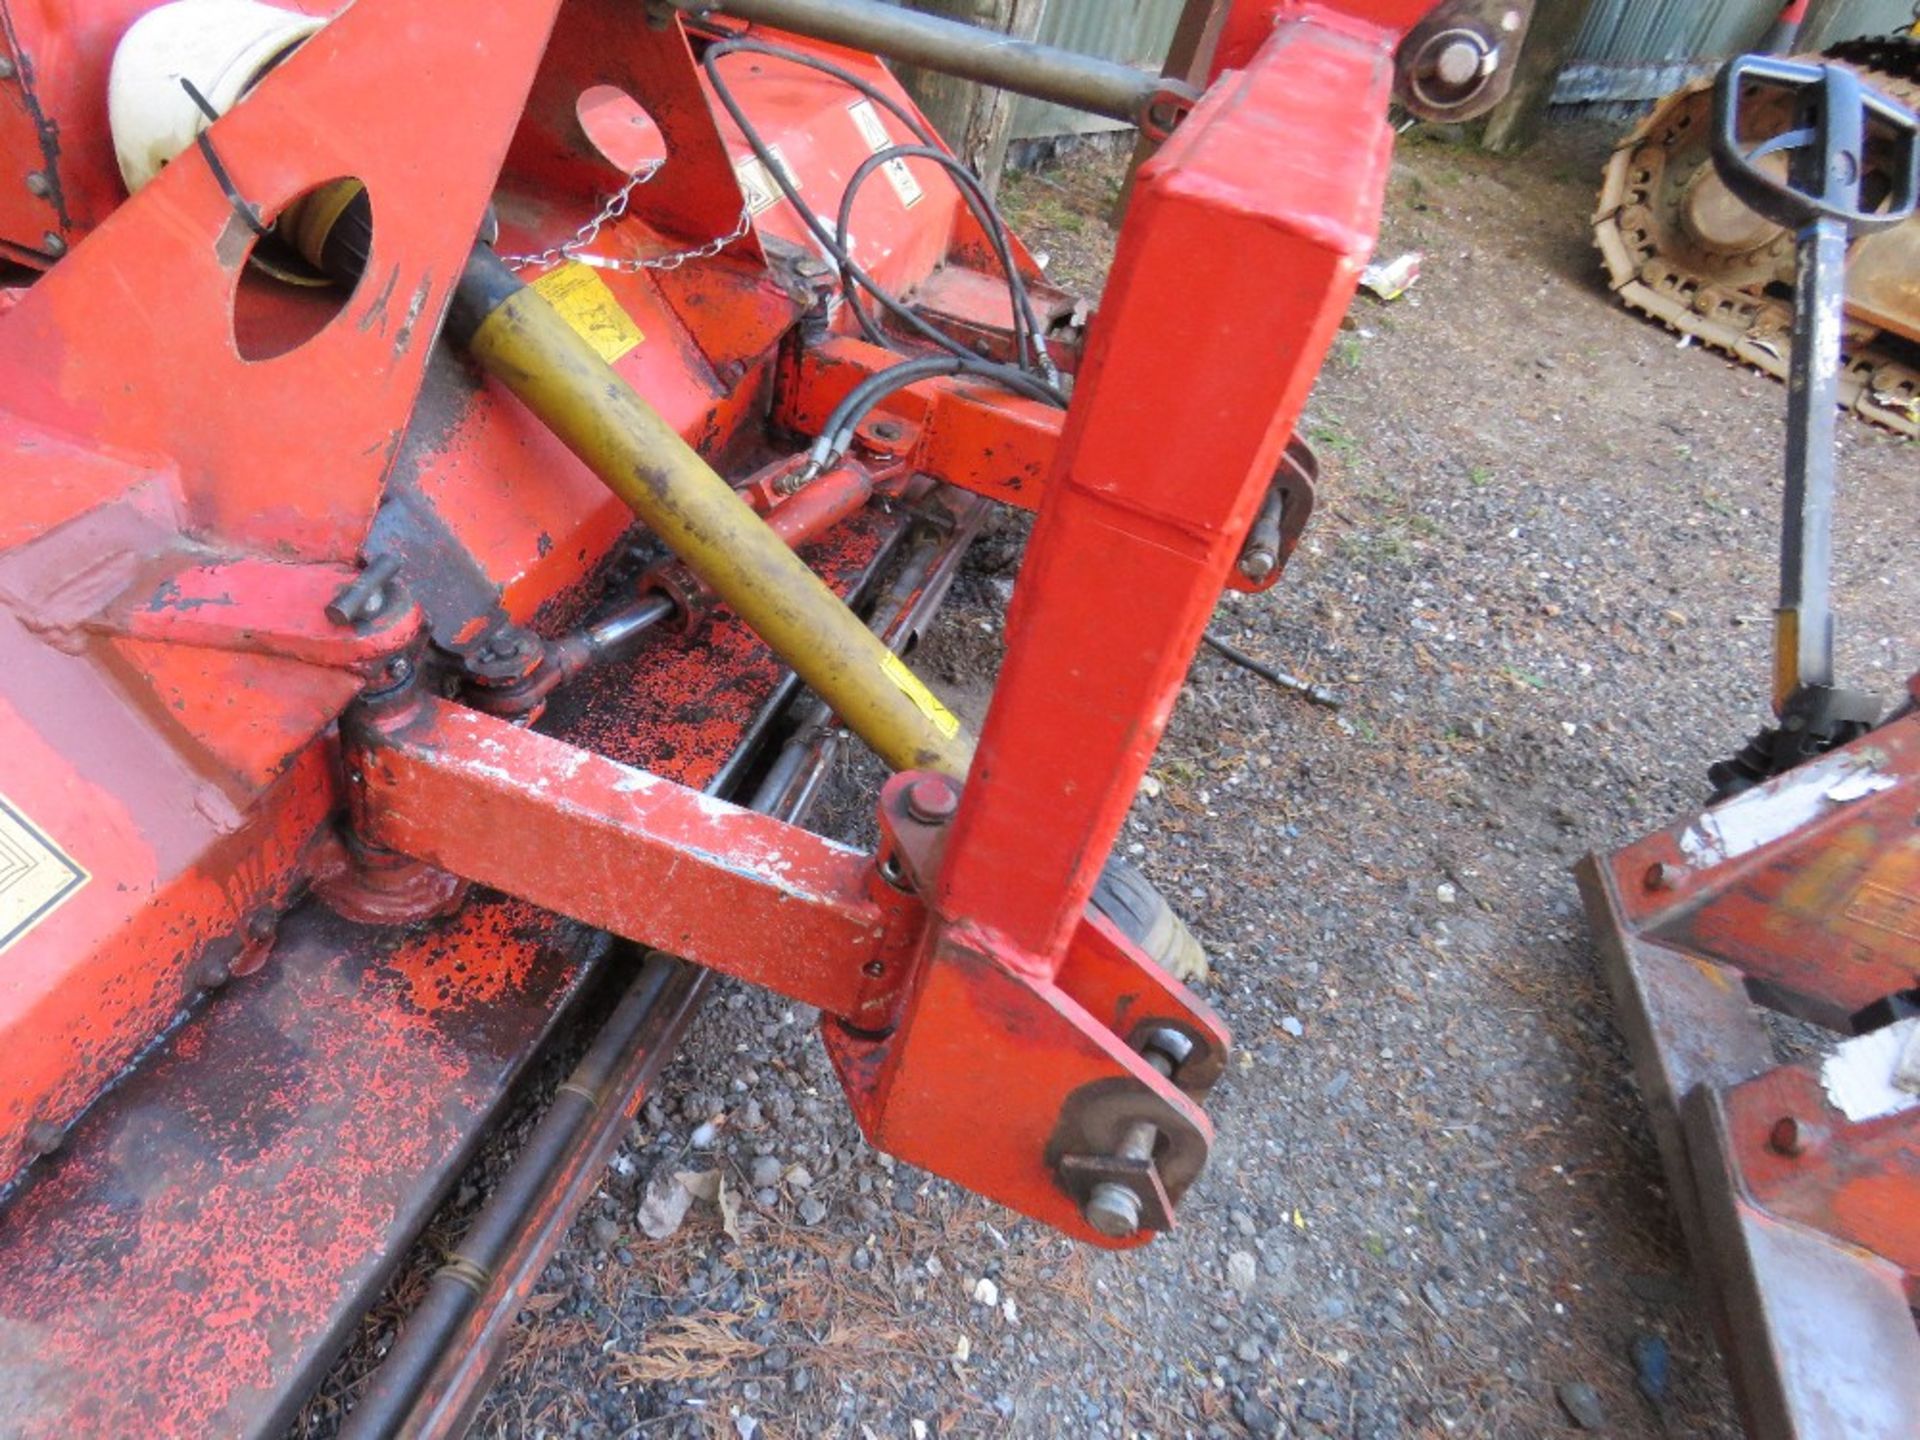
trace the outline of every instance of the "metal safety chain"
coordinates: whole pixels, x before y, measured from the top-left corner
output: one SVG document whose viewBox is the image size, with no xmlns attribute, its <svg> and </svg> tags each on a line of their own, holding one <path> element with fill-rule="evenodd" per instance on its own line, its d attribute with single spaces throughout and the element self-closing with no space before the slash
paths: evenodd
<svg viewBox="0 0 1920 1440">
<path fill-rule="evenodd" d="M 578 228 L 572 238 L 535 253 L 505 255 L 501 257 L 511 269 L 546 268 L 570 259 L 593 268 L 628 273 L 676 270 L 690 261 L 712 258 L 749 233 L 752 222 L 751 206 L 743 204 L 737 224 L 731 231 L 690 249 L 648 258 L 613 258 L 582 252 L 597 239 L 603 228 L 627 213 L 634 191 L 654 179 L 666 162 L 661 159 L 633 172 L 622 186 L 607 198 L 597 213 Z"/>
</svg>

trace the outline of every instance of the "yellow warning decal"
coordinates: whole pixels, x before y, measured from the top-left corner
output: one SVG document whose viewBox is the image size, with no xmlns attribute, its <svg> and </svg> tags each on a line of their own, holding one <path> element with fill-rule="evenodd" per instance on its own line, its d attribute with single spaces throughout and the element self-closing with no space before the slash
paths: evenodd
<svg viewBox="0 0 1920 1440">
<path fill-rule="evenodd" d="M 888 676 L 927 718 L 944 737 L 951 739 L 959 733 L 960 721 L 895 654 L 888 653 L 881 660 L 882 667 Z"/>
<path fill-rule="evenodd" d="M 643 342 L 644 335 L 602 279 L 589 267 L 578 262 L 567 262 L 545 273 L 533 282 L 534 287 L 569 325 L 591 345 L 604 361 L 612 363 Z"/>
<path fill-rule="evenodd" d="M 0 953 L 9 948 L 78 891 L 90 878 L 87 872 L 39 830 L 20 812 L 0 795 Z"/>
</svg>

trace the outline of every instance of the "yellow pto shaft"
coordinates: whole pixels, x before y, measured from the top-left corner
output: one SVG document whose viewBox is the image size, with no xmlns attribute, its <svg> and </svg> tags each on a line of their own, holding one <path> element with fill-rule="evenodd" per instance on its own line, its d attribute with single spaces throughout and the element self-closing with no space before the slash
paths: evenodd
<svg viewBox="0 0 1920 1440">
<path fill-rule="evenodd" d="M 520 282 L 485 245 L 476 247 L 456 291 L 447 330 L 489 373 L 501 381 L 733 610 L 893 769 L 928 769 L 964 778 L 973 748 L 958 720 L 746 503 L 538 292 Z"/>
</svg>

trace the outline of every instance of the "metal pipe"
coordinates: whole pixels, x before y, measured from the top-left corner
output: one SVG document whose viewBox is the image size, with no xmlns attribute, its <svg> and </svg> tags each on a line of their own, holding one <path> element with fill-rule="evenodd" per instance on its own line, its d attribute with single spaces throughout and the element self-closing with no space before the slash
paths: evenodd
<svg viewBox="0 0 1920 1440">
<path fill-rule="evenodd" d="M 1239 557 L 1238 566 L 1240 573 L 1256 584 L 1272 575 L 1279 562 L 1284 497 L 1279 485 L 1270 486 Z"/>
<path fill-rule="evenodd" d="M 1322 707 L 1337 710 L 1343 705 L 1340 697 L 1331 691 L 1259 661 L 1208 631 L 1201 637 L 1207 646 L 1234 664 L 1265 680 L 1276 687 L 1301 696 Z"/>
<path fill-rule="evenodd" d="M 1164 133 L 1178 114 L 1154 114 L 1156 110 L 1184 108 L 1198 98 L 1193 87 L 1117 62 L 1009 36 L 964 23 L 871 0 L 670 0 L 677 8 L 695 14 L 717 12 L 873 53 L 901 62 Z"/>
<path fill-rule="evenodd" d="M 1835 458 L 1848 231 L 1845 221 L 1823 215 L 1801 230 L 1798 243 L 1791 353 L 1779 597 L 1775 627 L 1774 707 L 1781 712 L 1796 691 L 1834 686 L 1835 625 L 1831 602 Z"/>
<path fill-rule="evenodd" d="M 580 633 L 587 659 L 591 661 L 616 658 L 629 643 L 674 614 L 677 608 L 668 596 L 654 595 L 617 610 L 586 626 Z"/>
<path fill-rule="evenodd" d="M 706 585 L 740 617 L 895 770 L 920 769 L 964 777 L 974 748 L 957 719 L 665 420 L 538 293 L 519 281 L 484 244 L 474 249 L 456 291 L 447 332 L 526 404 Z"/>
<path fill-rule="evenodd" d="M 636 1057 L 636 1041 L 658 1023 L 662 1002 L 686 985 L 690 967 L 658 951 L 648 956 L 609 1019 L 531 1133 L 524 1147 L 458 1247 L 432 1278 L 427 1294 L 413 1312 L 366 1394 L 341 1429 L 342 1440 L 381 1440 L 400 1433 L 419 1399 L 422 1386 L 491 1283 L 495 1271 L 510 1254 L 522 1220 L 537 1207 L 583 1131 L 607 1104 L 620 1105 L 626 1093 L 618 1082 Z"/>
</svg>

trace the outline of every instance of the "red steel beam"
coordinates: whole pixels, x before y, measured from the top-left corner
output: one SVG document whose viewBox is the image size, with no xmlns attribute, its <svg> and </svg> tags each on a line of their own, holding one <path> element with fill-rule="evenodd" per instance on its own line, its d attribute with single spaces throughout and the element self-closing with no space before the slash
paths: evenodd
<svg viewBox="0 0 1920 1440">
<path fill-rule="evenodd" d="M 1364 38 L 1316 24 L 1279 28 L 1243 74 L 1223 76 L 1155 158 L 1143 167 L 1008 620 L 1009 649 L 947 853 L 936 906 L 943 915 L 970 917 L 1048 964 L 1062 954 L 1163 730 L 1198 643 L 1376 237 L 1392 140 L 1385 121 L 1392 77 L 1391 35 Z"/>
<path fill-rule="evenodd" d="M 868 893 L 871 858 L 799 828 L 454 703 L 424 696 L 354 725 L 350 741 L 356 827 L 362 838 L 594 926 L 753 982 L 857 1023 L 865 1018 L 871 984 L 861 971 L 879 957 L 886 919 Z"/>
</svg>

